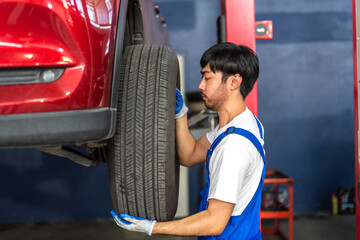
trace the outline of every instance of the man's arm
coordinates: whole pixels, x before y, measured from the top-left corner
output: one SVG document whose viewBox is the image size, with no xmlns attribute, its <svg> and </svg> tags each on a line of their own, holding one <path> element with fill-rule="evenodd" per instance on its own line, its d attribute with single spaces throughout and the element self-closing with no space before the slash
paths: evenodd
<svg viewBox="0 0 360 240">
<path fill-rule="evenodd" d="M 166 222 L 156 222 L 153 229 L 152 234 L 165 234 L 183 236 L 211 236 L 220 235 L 224 230 L 230 218 L 235 205 L 231 203 L 226 202 L 215 199 L 209 199 L 208 209 L 183 219 L 174 221 Z"/>
<path fill-rule="evenodd" d="M 180 91 L 176 88 L 176 104 L 175 108 L 176 130 L 176 142 L 177 152 L 179 157 L 179 161 L 181 165 L 189 167 L 205 161 L 206 159 L 206 154 L 211 145 L 205 136 L 196 141 L 191 134 L 188 126 L 187 117 L 188 108 L 186 106 Z"/>
<path fill-rule="evenodd" d="M 117 225 L 127 230 L 147 233 L 148 235 L 157 234 L 162 234 L 184 236 L 211 236 L 220 235 L 224 230 L 230 218 L 235 205 L 231 203 L 226 202 L 215 199 L 209 199 L 208 209 L 183 219 L 174 221 L 164 222 L 159 222 L 142 218 L 138 218 L 127 214 L 120 214 L 120 218 L 113 210 L 111 212 Z"/>
<path fill-rule="evenodd" d="M 179 159 L 180 164 L 184 166 L 190 167 L 202 162 L 206 161 L 206 154 L 211 145 L 204 134 L 200 139 L 196 141 L 190 132 L 187 119 L 187 113 L 184 116 L 176 120 L 176 142 L 177 152 Z"/>
</svg>

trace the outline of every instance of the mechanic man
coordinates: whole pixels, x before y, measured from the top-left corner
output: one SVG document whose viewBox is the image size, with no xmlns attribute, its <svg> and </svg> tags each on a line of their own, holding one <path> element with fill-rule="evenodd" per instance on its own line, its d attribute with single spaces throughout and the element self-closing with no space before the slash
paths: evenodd
<svg viewBox="0 0 360 240">
<path fill-rule="evenodd" d="M 265 172 L 265 160 L 263 146 L 263 127 L 259 121 L 246 106 L 245 99 L 253 87 L 258 77 L 259 71 L 258 59 L 255 53 L 247 47 L 230 43 L 222 43 L 212 47 L 205 52 L 200 60 L 202 79 L 199 86 L 206 107 L 217 112 L 219 117 L 219 123 L 217 127 L 196 141 L 192 136 L 189 130 L 187 120 L 187 108 L 184 104 L 180 93 L 177 89 L 176 104 L 176 142 L 180 164 L 189 167 L 206 161 L 207 177 L 205 186 L 201 193 L 202 199 L 198 213 L 182 219 L 168 222 L 161 222 L 135 217 L 125 214 L 118 216 L 113 211 L 114 219 L 118 225 L 128 230 L 144 232 L 148 234 L 161 234 L 191 236 L 197 236 L 201 239 L 261 239 L 260 226 L 260 213 L 261 193 Z"/>
</svg>

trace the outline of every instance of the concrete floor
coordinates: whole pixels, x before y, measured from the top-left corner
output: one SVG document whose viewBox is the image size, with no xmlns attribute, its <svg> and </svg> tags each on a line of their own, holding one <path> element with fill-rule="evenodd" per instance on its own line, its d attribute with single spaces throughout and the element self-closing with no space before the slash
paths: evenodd
<svg viewBox="0 0 360 240">
<path fill-rule="evenodd" d="M 110 219 L 93 221 L 69 222 L 21 223 L 12 223 L 0 224 L 0 239 L 3 240 L 68 240 L 120 240 L 150 239 L 159 240 L 194 240 L 198 238 L 194 237 L 178 237 L 162 235 L 158 235 L 149 237 L 145 234 L 128 232 L 121 229 Z M 354 215 L 331 216 L 326 214 L 316 215 L 303 215 L 294 217 L 294 240 L 301 240 L 351 240 L 355 239 L 356 224 Z M 263 240 L 273 240 L 282 239 L 275 235 L 263 235 Z M 287 236 L 287 221 L 282 220 L 280 224 L 281 229 Z M 262 227 L 271 227 L 273 223 L 267 220 L 262 223 Z"/>
</svg>

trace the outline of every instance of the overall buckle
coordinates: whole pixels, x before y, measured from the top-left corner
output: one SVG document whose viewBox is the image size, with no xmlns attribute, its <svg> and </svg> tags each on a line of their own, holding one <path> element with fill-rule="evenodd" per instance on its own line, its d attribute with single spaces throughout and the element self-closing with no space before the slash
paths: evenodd
<svg viewBox="0 0 360 240">
<path fill-rule="evenodd" d="M 234 127 L 231 127 L 227 128 L 227 129 L 225 133 L 226 133 L 226 135 L 230 134 L 235 133 L 236 128 Z"/>
</svg>

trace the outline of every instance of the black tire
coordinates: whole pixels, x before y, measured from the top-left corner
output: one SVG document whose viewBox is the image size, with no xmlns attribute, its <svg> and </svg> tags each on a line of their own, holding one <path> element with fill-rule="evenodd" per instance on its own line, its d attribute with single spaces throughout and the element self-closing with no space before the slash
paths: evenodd
<svg viewBox="0 0 360 240">
<path fill-rule="evenodd" d="M 110 188 L 113 205 L 116 212 L 120 213 L 124 212 L 135 216 L 162 221 L 172 220 L 177 210 L 179 179 L 179 166 L 175 156 L 175 118 L 174 120 L 176 87 L 179 77 L 179 70 L 177 57 L 173 50 L 166 46 L 144 45 L 134 45 L 126 48 L 123 54 L 120 79 L 116 132 L 113 138 L 109 141 L 108 148 Z"/>
</svg>

